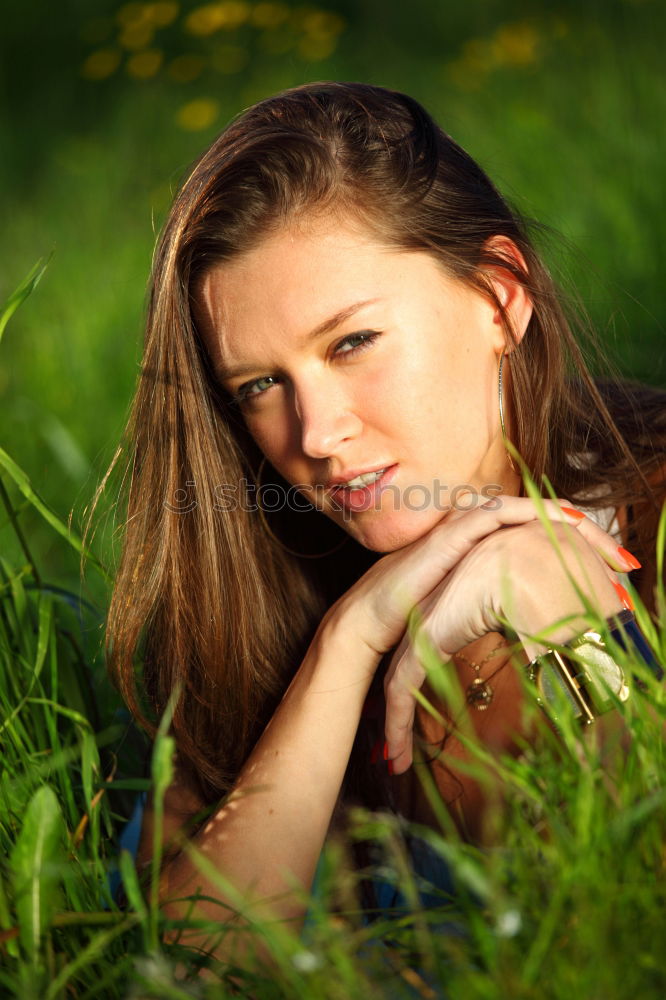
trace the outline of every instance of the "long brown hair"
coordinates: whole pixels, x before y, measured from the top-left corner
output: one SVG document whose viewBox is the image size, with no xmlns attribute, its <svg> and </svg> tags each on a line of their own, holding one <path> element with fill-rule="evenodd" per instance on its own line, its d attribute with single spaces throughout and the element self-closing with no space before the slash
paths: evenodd
<svg viewBox="0 0 666 1000">
<path fill-rule="evenodd" d="M 129 464 L 125 541 L 108 618 L 108 663 L 132 712 L 150 729 L 177 684 L 182 688 L 172 723 L 182 761 L 188 762 L 210 801 L 228 790 L 294 672 L 324 609 L 376 558 L 350 539 L 338 553 L 320 560 L 299 558 L 277 543 L 251 505 L 220 503 L 220 488 L 254 481 L 262 457 L 216 381 L 196 326 L 193 308 L 199 283 L 209 268 L 252 248 L 271 231 L 300 216 L 331 209 L 352 215 L 387 246 L 431 253 L 450 275 L 492 296 L 488 270 L 501 265 L 527 288 L 535 306 L 526 334 L 510 355 L 513 441 L 538 483 L 546 473 L 558 494 L 573 501 L 592 491 L 596 506 L 636 503 L 649 492 L 644 476 L 657 468 L 658 456 L 642 423 L 637 393 L 612 386 L 601 393 L 590 376 L 548 273 L 533 247 L 524 224 L 469 155 L 447 136 L 417 102 L 402 94 L 363 84 L 321 83 L 300 87 L 258 103 L 235 120 L 200 158 L 175 199 L 154 257 L 142 371 L 124 445 Z M 334 548 L 343 534 L 320 514 L 283 510 L 270 524 L 288 547 L 309 538 L 314 553 Z M 634 459 L 609 412 L 609 404 L 620 399 L 625 434 L 643 450 Z M 526 262 L 501 250 L 510 239 Z M 138 653 L 144 671 L 137 686 L 134 665 Z M 584 464 L 573 459 L 582 452 L 590 457 Z"/>
</svg>

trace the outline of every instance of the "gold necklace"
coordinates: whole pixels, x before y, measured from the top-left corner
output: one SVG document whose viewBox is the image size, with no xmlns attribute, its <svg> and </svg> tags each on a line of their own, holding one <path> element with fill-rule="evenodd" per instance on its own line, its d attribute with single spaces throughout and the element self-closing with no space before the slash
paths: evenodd
<svg viewBox="0 0 666 1000">
<path fill-rule="evenodd" d="M 508 643 L 503 640 L 495 647 L 478 663 L 473 661 L 464 654 L 459 652 L 453 655 L 453 659 L 462 661 L 475 670 L 475 677 L 466 690 L 466 700 L 467 704 L 479 711 L 486 711 L 494 699 L 494 692 L 489 682 L 497 671 L 492 674 L 490 678 L 484 680 L 480 675 L 481 668 L 497 655 L 499 651 L 508 647 Z"/>
</svg>

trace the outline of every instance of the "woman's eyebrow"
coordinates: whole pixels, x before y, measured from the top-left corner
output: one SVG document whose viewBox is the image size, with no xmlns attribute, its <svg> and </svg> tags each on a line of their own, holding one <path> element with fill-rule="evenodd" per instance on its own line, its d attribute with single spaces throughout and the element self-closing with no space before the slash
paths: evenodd
<svg viewBox="0 0 666 1000">
<path fill-rule="evenodd" d="M 363 308 L 379 301 L 378 297 L 357 302 L 341 310 L 333 316 L 323 322 L 306 336 L 305 342 L 309 342 L 329 332 L 337 327 Z"/>
<path fill-rule="evenodd" d="M 309 343 L 330 332 L 362 309 L 381 300 L 377 297 L 356 302 L 346 307 L 324 321 L 306 335 L 302 344 Z M 246 363 L 237 365 L 227 366 L 221 364 L 216 367 L 216 374 L 219 379 L 228 379 L 242 375 L 251 373 L 262 366 L 256 363 Z"/>
</svg>

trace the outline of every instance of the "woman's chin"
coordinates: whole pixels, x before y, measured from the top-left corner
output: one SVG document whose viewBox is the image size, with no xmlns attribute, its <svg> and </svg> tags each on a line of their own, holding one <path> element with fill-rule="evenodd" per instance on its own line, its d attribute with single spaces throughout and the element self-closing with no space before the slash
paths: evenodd
<svg viewBox="0 0 666 1000">
<path fill-rule="evenodd" d="M 373 512 L 371 516 L 357 515 L 343 525 L 344 529 L 362 545 L 369 550 L 382 553 L 389 553 L 402 548 L 416 541 L 425 535 L 441 521 L 444 515 L 442 511 L 430 509 L 422 512 L 414 512 L 409 518 L 401 517 L 390 517 L 390 515 Z"/>
</svg>

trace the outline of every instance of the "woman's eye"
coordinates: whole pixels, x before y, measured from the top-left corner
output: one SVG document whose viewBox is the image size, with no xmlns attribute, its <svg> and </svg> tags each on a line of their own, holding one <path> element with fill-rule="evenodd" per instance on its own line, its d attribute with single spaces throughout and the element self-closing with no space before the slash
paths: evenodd
<svg viewBox="0 0 666 1000">
<path fill-rule="evenodd" d="M 233 405 L 239 405 L 248 404 L 258 399 L 274 386 L 280 384 L 280 377 L 267 375 L 241 385 L 236 391 L 231 394 Z M 361 331 L 347 336 L 337 343 L 333 351 L 334 356 L 342 355 L 347 356 L 354 355 L 369 347 L 381 335 L 377 332 L 371 331 Z"/>
<path fill-rule="evenodd" d="M 352 354 L 370 346 L 379 335 L 377 332 L 365 331 L 352 334 L 344 338 L 337 346 L 335 350 L 335 354 Z"/>
<path fill-rule="evenodd" d="M 273 385 L 278 384 L 278 379 L 273 376 L 264 376 L 242 385 L 233 395 L 231 400 L 235 403 L 240 404 L 254 397 L 256 397 L 266 392 Z"/>
</svg>

